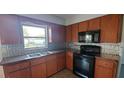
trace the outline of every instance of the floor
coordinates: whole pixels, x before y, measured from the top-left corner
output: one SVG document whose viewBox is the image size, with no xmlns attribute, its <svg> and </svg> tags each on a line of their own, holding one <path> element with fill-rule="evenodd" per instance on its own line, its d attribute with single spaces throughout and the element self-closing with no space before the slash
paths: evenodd
<svg viewBox="0 0 124 93">
<path fill-rule="evenodd" d="M 50 77 L 51 78 L 79 78 L 79 77 L 75 75 L 70 71 L 66 69 L 63 70 Z"/>
</svg>

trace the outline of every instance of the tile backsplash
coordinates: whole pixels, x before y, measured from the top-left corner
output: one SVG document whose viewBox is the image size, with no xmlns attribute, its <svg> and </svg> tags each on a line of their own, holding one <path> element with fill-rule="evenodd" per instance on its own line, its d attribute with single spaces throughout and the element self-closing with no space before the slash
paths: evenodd
<svg viewBox="0 0 124 93">
<path fill-rule="evenodd" d="M 121 43 L 79 43 L 75 42 L 73 43 L 68 43 L 70 44 L 62 43 L 51 43 L 47 46 L 49 47 L 45 49 L 29 50 L 25 50 L 23 46 L 23 44 L 14 44 L 2 45 L 0 46 L 1 48 L 1 53 L 2 57 L 9 57 L 22 55 L 30 53 L 41 52 L 47 51 L 48 50 L 52 50 L 65 49 L 67 46 L 67 48 L 71 48 L 76 50 L 80 50 L 80 45 L 97 45 L 102 47 L 102 51 L 100 52 L 107 54 L 121 55 L 122 45 Z"/>
<path fill-rule="evenodd" d="M 103 53 L 108 54 L 121 55 L 121 43 L 77 43 L 76 42 L 68 44 L 68 47 L 72 47 L 70 48 L 80 50 L 80 45 L 94 45 L 101 46 L 102 50 L 100 51 Z"/>
<path fill-rule="evenodd" d="M 9 57 L 22 55 L 32 53 L 39 52 L 43 52 L 49 50 L 65 49 L 65 43 L 52 43 L 48 45 L 48 48 L 40 49 L 30 50 L 26 49 L 28 50 L 25 50 L 23 44 L 11 44 L 1 45 L 2 56 L 5 57 Z"/>
</svg>

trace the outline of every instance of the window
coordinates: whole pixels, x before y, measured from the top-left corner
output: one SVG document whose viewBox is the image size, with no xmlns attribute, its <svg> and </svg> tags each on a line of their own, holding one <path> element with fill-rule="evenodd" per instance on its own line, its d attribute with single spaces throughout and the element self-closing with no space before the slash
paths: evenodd
<svg viewBox="0 0 124 93">
<path fill-rule="evenodd" d="M 23 29 L 24 43 L 24 48 L 31 48 L 29 49 L 34 48 L 43 48 L 47 47 L 47 28 L 45 27 L 39 26 L 35 26 L 23 25 Z"/>
</svg>

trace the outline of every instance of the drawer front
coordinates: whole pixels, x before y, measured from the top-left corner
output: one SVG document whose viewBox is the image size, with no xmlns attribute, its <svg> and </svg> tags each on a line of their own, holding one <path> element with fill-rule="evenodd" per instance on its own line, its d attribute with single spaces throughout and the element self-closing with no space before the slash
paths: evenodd
<svg viewBox="0 0 124 93">
<path fill-rule="evenodd" d="M 8 73 L 16 71 L 22 69 L 26 68 L 30 66 L 30 62 L 26 61 L 22 61 L 22 62 L 11 64 L 3 66 L 4 68 L 5 73 Z"/>
<path fill-rule="evenodd" d="M 113 70 L 111 69 L 97 66 L 95 68 L 95 78 L 113 78 L 114 77 L 113 72 Z"/>
<path fill-rule="evenodd" d="M 40 64 L 46 62 L 46 58 L 45 57 L 41 57 L 43 58 L 39 58 L 33 59 L 29 62 L 31 62 L 31 66 Z"/>
<path fill-rule="evenodd" d="M 6 78 L 30 78 L 31 77 L 30 68 L 26 68 L 26 69 L 19 70 L 11 73 L 6 73 L 6 76 L 5 74 Z"/>
<path fill-rule="evenodd" d="M 113 68 L 114 64 L 115 61 L 113 60 L 101 59 L 96 59 L 96 65 L 99 66 L 105 67 L 108 68 Z"/>
</svg>

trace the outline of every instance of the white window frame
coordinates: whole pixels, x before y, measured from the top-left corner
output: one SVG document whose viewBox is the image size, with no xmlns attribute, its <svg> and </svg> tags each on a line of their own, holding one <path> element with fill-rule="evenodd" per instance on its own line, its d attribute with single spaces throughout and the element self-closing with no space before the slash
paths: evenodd
<svg viewBox="0 0 124 93">
<path fill-rule="evenodd" d="M 22 28 L 23 42 L 23 46 L 25 50 L 31 50 L 44 49 L 48 48 L 48 29 L 47 25 L 40 25 L 28 22 L 24 23 L 21 23 Z M 46 36 L 45 40 L 46 42 L 45 43 L 45 47 L 38 47 L 26 48 L 24 42 L 24 38 L 41 38 L 39 37 L 25 37 L 23 33 L 23 26 L 27 26 L 38 27 L 45 28 L 46 32 L 45 30 L 45 38 Z"/>
</svg>

